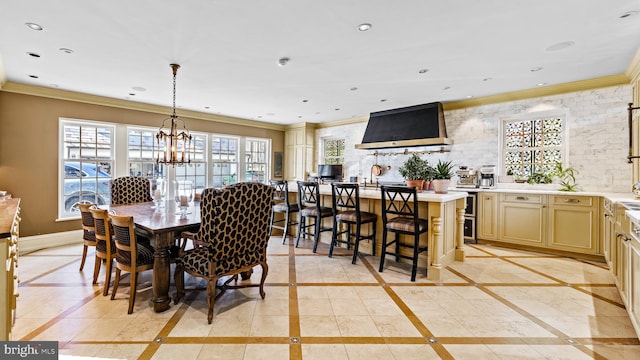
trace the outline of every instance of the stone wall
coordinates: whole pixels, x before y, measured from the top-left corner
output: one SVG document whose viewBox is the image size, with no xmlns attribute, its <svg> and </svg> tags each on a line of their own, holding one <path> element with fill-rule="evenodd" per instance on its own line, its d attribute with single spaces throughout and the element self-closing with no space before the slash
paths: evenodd
<svg viewBox="0 0 640 360">
<path fill-rule="evenodd" d="M 407 151 L 435 151 L 421 156 L 434 165 L 439 159 L 452 161 L 457 165 L 464 165 L 474 168 L 487 164 L 497 164 L 499 174 L 504 175 L 499 168 L 500 162 L 499 154 L 500 122 L 504 119 L 517 117 L 536 112 L 561 112 L 566 114 L 566 124 L 568 132 L 568 165 L 578 170 L 576 181 L 583 191 L 629 192 L 632 180 L 632 166 L 627 163 L 628 143 L 627 103 L 631 101 L 631 87 L 625 85 L 544 97 L 493 104 L 444 112 L 448 135 L 454 141 L 454 145 L 444 147 L 448 152 L 440 153 L 441 146 L 408 148 Z M 385 169 L 383 175 L 376 178 L 380 181 L 403 181 L 397 169 L 410 156 L 403 154 L 404 148 L 378 150 L 388 155 L 375 157 L 374 150 L 357 150 L 354 145 L 360 143 L 366 126 L 366 122 L 317 129 L 316 134 L 316 159 L 322 162 L 322 138 L 346 138 L 346 147 L 344 175 L 346 179 L 351 176 L 358 176 L 360 183 L 366 177 L 369 182 L 371 166 L 377 163 Z M 524 183 L 523 188 L 532 187 Z"/>
</svg>

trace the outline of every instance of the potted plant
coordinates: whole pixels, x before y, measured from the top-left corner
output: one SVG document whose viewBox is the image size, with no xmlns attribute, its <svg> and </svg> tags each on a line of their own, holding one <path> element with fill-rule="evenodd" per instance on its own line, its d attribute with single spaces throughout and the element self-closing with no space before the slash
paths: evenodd
<svg viewBox="0 0 640 360">
<path fill-rule="evenodd" d="M 560 180 L 560 184 L 561 186 L 559 190 L 562 191 L 573 192 L 577 191 L 577 186 L 575 176 L 578 171 L 571 167 L 567 167 L 565 168 L 561 162 L 557 162 L 553 174 L 555 176 Z"/>
<path fill-rule="evenodd" d="M 428 166 L 429 168 L 428 162 L 422 159 L 416 154 L 412 154 L 412 156 L 404 162 L 398 170 L 400 174 L 405 180 L 407 186 L 411 186 L 415 187 L 420 190 L 422 189 L 422 186 L 425 179 L 425 174 L 429 173 Z"/>
<path fill-rule="evenodd" d="M 448 193 L 448 188 L 450 184 L 454 166 L 451 161 L 446 161 L 439 160 L 439 161 L 434 168 L 434 174 L 433 186 L 436 193 L 440 194 L 444 194 Z"/>
</svg>

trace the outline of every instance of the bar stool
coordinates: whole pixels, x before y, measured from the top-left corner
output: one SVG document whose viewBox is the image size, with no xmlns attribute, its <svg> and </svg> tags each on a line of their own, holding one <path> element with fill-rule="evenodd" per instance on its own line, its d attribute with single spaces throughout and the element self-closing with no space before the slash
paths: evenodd
<svg viewBox="0 0 640 360">
<path fill-rule="evenodd" d="M 348 249 L 354 244 L 352 264 L 356 264 L 359 246 L 359 241 L 367 239 L 372 240 L 372 255 L 375 256 L 376 242 L 376 233 L 377 215 L 370 212 L 364 212 L 360 210 L 359 185 L 355 183 L 332 183 L 332 200 L 333 224 L 332 239 L 328 256 L 332 257 L 334 246 L 338 243 L 342 243 L 346 244 Z M 363 235 L 361 229 L 363 224 L 372 224 L 372 229 L 369 235 Z M 346 224 L 346 229 L 342 231 L 338 231 L 340 222 Z M 346 239 L 339 239 L 341 234 L 346 234 Z M 355 226 L 355 233 L 351 233 L 352 226 Z M 352 237 L 355 238 L 353 242 L 351 241 Z"/>
<path fill-rule="evenodd" d="M 427 251 L 428 247 L 420 247 L 420 235 L 428 231 L 428 220 L 419 218 L 418 207 L 417 191 L 415 187 L 405 187 L 381 186 L 382 212 L 383 226 L 382 249 L 380 261 L 379 272 L 383 271 L 385 258 L 385 254 L 394 255 L 397 263 L 401 257 L 412 260 L 412 268 L 411 281 L 415 281 L 417 271 L 418 257 L 419 253 Z M 413 242 L 410 244 L 400 242 L 400 235 L 413 235 Z M 400 252 L 400 248 L 410 248 L 414 251 L 412 256 L 406 255 Z M 395 239 L 387 244 L 387 236 L 389 231 L 395 233 Z M 395 251 L 388 251 L 387 247 L 395 244 Z M 390 218 L 389 215 L 395 216 Z"/>
<path fill-rule="evenodd" d="M 290 203 L 289 199 L 288 182 L 283 180 L 270 180 L 270 185 L 275 189 L 273 198 L 275 203 L 272 207 L 270 222 L 270 228 L 269 233 L 271 234 L 274 228 L 283 230 L 282 244 L 284 244 L 288 234 L 289 226 L 294 225 L 298 225 L 298 222 L 291 220 L 291 214 L 300 212 L 298 203 Z M 275 213 L 280 213 L 284 214 L 284 219 L 279 220 L 275 220 Z"/>
<path fill-rule="evenodd" d="M 299 218 L 299 223 L 295 247 L 298 247 L 300 236 L 312 236 L 314 240 L 313 247 L 313 254 L 317 251 L 319 238 L 322 232 L 327 231 L 331 231 L 332 227 L 322 227 L 322 219 L 328 217 L 333 216 L 333 212 L 331 208 L 321 206 L 319 190 L 319 184 L 316 182 L 310 182 L 298 181 L 298 196 L 297 200 L 300 213 Z M 307 217 L 315 220 L 313 224 L 306 224 Z"/>
</svg>

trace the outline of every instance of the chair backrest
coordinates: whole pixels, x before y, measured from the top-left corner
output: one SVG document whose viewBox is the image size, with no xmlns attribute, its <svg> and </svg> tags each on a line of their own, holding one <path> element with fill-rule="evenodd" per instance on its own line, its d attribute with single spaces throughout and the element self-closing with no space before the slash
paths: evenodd
<svg viewBox="0 0 640 360">
<path fill-rule="evenodd" d="M 92 208 L 96 208 L 96 204 L 90 203 L 76 203 L 76 205 L 80 211 L 81 215 L 82 228 L 86 231 L 95 231 L 95 226 L 93 216 L 89 210 Z"/>
<path fill-rule="evenodd" d="M 276 203 L 285 203 L 289 207 L 288 181 L 282 180 L 270 180 L 270 184 L 274 189 L 274 193 L 273 198 Z"/>
<path fill-rule="evenodd" d="M 132 270 L 136 268 L 137 264 L 137 252 L 138 254 L 137 245 L 138 247 L 135 229 L 134 220 L 132 216 L 121 216 L 109 214 L 109 218 L 113 228 L 115 248 L 118 254 L 116 259 L 120 259 L 124 258 L 130 261 L 130 265 Z"/>
<path fill-rule="evenodd" d="M 270 235 L 269 228 L 274 188 L 267 184 L 248 182 L 244 182 L 229 185 L 222 189 L 207 188 L 203 190 L 200 203 L 201 209 L 201 225 L 197 235 L 198 240 L 207 242 L 212 259 L 228 259 L 228 261 L 244 256 L 249 253 L 260 258 L 266 255 L 266 249 Z"/>
<path fill-rule="evenodd" d="M 359 185 L 355 183 L 332 183 L 332 206 L 333 214 L 335 215 L 342 210 L 347 210 L 356 211 L 358 217 L 360 214 Z"/>
<path fill-rule="evenodd" d="M 108 211 L 104 209 L 93 208 L 89 210 L 94 220 L 95 226 L 95 236 L 97 241 L 101 243 L 104 242 L 107 254 L 111 254 L 115 249 L 112 248 L 112 234 L 110 221 Z"/>
<path fill-rule="evenodd" d="M 300 209 L 307 207 L 315 207 L 319 209 L 321 205 L 320 201 L 319 186 L 318 182 L 313 182 L 297 181 L 298 189 L 297 199 Z"/>
<path fill-rule="evenodd" d="M 127 176 L 123 177 L 120 177 L 113 180 L 111 186 L 111 204 L 117 205 L 138 203 L 152 201 L 150 190 L 150 183 L 148 179 L 143 177 Z"/>
<path fill-rule="evenodd" d="M 409 217 L 414 219 L 414 223 L 419 219 L 418 208 L 417 189 L 414 187 L 388 186 L 381 186 L 381 195 L 383 225 L 387 223 L 389 214 L 405 217 Z"/>
</svg>

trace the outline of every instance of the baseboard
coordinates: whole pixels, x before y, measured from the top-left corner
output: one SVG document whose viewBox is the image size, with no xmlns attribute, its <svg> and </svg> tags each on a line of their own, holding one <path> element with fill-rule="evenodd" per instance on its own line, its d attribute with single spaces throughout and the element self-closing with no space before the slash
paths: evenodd
<svg viewBox="0 0 640 360">
<path fill-rule="evenodd" d="M 21 254 L 25 254 L 39 250 L 49 248 L 66 245 L 82 243 L 82 230 L 75 230 L 71 231 L 31 236 L 19 238 L 19 250 Z"/>
</svg>

